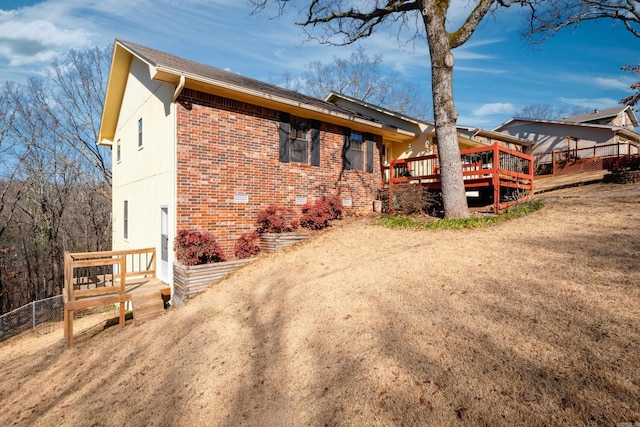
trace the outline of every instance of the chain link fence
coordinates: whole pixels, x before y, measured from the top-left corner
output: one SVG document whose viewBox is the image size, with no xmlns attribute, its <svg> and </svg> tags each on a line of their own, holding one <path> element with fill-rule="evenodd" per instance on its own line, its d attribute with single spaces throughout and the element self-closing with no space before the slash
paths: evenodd
<svg viewBox="0 0 640 427">
<path fill-rule="evenodd" d="M 63 321 L 64 311 L 64 303 L 62 295 L 58 295 L 50 298 L 35 301 L 10 312 L 0 316 L 0 341 L 19 334 L 24 331 L 36 328 L 48 322 L 59 322 Z"/>
</svg>

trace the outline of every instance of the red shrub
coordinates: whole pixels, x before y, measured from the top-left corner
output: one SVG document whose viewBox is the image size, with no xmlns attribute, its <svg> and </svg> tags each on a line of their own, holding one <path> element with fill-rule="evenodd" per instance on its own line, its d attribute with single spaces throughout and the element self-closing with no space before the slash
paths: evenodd
<svg viewBox="0 0 640 427">
<path fill-rule="evenodd" d="M 620 172 L 627 171 L 640 170 L 640 155 L 625 155 L 620 157 L 605 160 L 605 167 L 611 172 Z"/>
<path fill-rule="evenodd" d="M 275 205 L 271 205 L 266 208 L 259 211 L 256 224 L 258 233 L 277 233 L 293 231 L 298 228 L 298 222 L 294 219 L 295 215 L 295 211 L 289 208 L 281 207 Z"/>
<path fill-rule="evenodd" d="M 319 199 L 326 207 L 332 218 L 330 219 L 341 219 L 342 215 L 343 207 L 341 199 L 336 195 L 326 197 L 328 196 L 323 196 Z"/>
<path fill-rule="evenodd" d="M 208 232 L 203 233 L 195 230 L 179 230 L 174 242 L 174 248 L 178 261 L 186 265 L 197 265 L 225 261 L 225 257 L 221 248 L 212 233 Z"/>
<path fill-rule="evenodd" d="M 256 243 L 260 236 L 256 231 L 251 232 L 243 233 L 238 239 L 235 244 L 234 249 L 234 254 L 238 259 L 242 259 L 257 255 L 260 251 L 260 247 Z"/>
<path fill-rule="evenodd" d="M 303 214 L 300 221 L 302 227 L 314 230 L 319 230 L 327 227 L 330 225 L 330 221 L 341 218 L 342 214 L 342 204 L 340 200 L 337 196 L 325 197 L 327 196 L 323 196 L 312 205 L 306 203 L 302 208 L 302 212 Z"/>
</svg>

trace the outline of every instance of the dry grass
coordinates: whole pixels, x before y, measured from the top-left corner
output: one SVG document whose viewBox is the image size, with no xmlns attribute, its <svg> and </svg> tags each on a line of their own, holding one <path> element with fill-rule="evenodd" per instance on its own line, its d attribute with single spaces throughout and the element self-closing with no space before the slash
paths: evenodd
<svg viewBox="0 0 640 427">
<path fill-rule="evenodd" d="M 549 193 L 546 207 L 534 214 L 487 228 L 456 231 L 415 231 L 386 229 L 366 220 L 340 225 L 297 248 L 279 253 L 247 266 L 185 306 L 140 326 L 107 330 L 78 337 L 76 349 L 63 354 L 60 334 L 28 334 L 0 343 L 0 377 L 1 425 L 220 425 L 224 426 L 375 425 L 605 425 L 640 420 L 640 185 L 611 186 L 597 185 Z"/>
</svg>

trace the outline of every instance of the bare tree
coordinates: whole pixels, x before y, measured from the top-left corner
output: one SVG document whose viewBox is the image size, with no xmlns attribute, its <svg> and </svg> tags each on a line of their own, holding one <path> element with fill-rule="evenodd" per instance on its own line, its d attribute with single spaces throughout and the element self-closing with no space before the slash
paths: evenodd
<svg viewBox="0 0 640 427">
<path fill-rule="evenodd" d="M 535 41 L 544 41 L 565 27 L 576 26 L 580 23 L 586 21 L 607 19 L 617 22 L 622 22 L 626 29 L 636 36 L 640 38 L 640 3 L 636 0 L 517 0 L 512 2 L 527 6 L 531 12 L 528 26 L 525 35 Z"/>
<path fill-rule="evenodd" d="M 103 181 L 111 185 L 112 174 L 111 169 L 111 153 L 107 148 L 97 145 L 97 141 L 106 87 L 111 50 L 107 48 L 95 48 L 82 51 L 71 50 L 67 55 L 54 61 L 47 75 L 53 86 L 51 99 L 41 98 L 38 106 L 48 115 L 58 137 L 62 139 L 79 153 L 83 162 L 87 166 L 85 172 L 92 181 Z M 110 199 L 110 191 L 103 195 Z"/>
<path fill-rule="evenodd" d="M 398 83 L 399 79 L 397 74 L 387 75 L 380 70 L 383 62 L 382 56 L 378 54 L 371 58 L 361 46 L 347 59 L 334 57 L 332 62 L 313 61 L 309 64 L 307 72 L 298 77 L 287 74 L 283 77 L 283 86 L 318 98 L 324 98 L 332 91 L 417 118 L 426 119 L 430 116 L 430 105 L 414 95 L 418 92 L 416 85 Z"/>
<path fill-rule="evenodd" d="M 52 296 L 61 293 L 64 251 L 108 250 L 110 246 L 110 194 L 111 176 L 110 153 L 96 146 L 96 142 L 106 82 L 104 78 L 109 65 L 106 50 L 91 49 L 83 52 L 71 51 L 68 55 L 53 63 L 46 78 L 32 78 L 25 84 L 9 83 L 0 93 L 0 259 L 0 312 L 14 309 L 31 300 Z"/>
<path fill-rule="evenodd" d="M 532 104 L 525 107 L 517 113 L 517 116 L 523 118 L 528 118 L 542 120 L 562 120 L 567 117 L 576 115 L 585 114 L 591 111 L 587 108 L 575 106 L 573 108 L 559 107 L 555 107 L 549 104 Z"/>
<path fill-rule="evenodd" d="M 549 104 L 532 104 L 527 106 L 526 106 L 516 114 L 519 117 L 545 120 L 548 119 L 552 119 L 556 117 L 556 113 L 554 108 Z"/>
</svg>

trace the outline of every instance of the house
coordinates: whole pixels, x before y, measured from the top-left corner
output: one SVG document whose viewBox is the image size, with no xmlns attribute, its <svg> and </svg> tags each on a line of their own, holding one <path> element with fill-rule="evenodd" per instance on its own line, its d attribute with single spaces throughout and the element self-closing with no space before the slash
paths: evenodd
<svg viewBox="0 0 640 427">
<path fill-rule="evenodd" d="M 303 205 L 325 195 L 339 195 L 348 212 L 370 212 L 379 189 L 405 177 L 396 177 L 401 169 L 415 173 L 414 182 L 439 188 L 439 166 L 434 147 L 436 140 L 433 124 L 418 120 L 335 93 L 321 100 L 122 40 L 115 40 L 99 136 L 99 144 L 111 147 L 113 159 L 113 192 L 112 196 L 113 250 L 155 248 L 159 255 L 158 278 L 172 284 L 173 240 L 178 231 L 184 229 L 208 230 L 214 233 L 226 255 L 231 257 L 235 242 L 241 234 L 254 229 L 258 211 L 272 204 L 299 209 Z M 461 148 L 492 152 L 485 142 L 460 135 Z M 473 173 L 491 185 L 490 171 L 493 156 L 486 154 L 483 174 Z M 480 168 L 480 154 L 475 154 L 473 168 Z"/>
<path fill-rule="evenodd" d="M 554 163 L 560 163 L 563 168 L 567 161 L 574 162 L 579 159 L 599 159 L 628 154 L 638 154 L 640 143 L 640 135 L 633 129 L 638 126 L 638 121 L 631 107 L 627 106 L 620 106 L 615 108 L 553 120 L 547 120 L 523 118 L 513 118 L 497 127 L 496 131 L 533 142 L 532 152 L 536 166 L 536 171 L 541 174 L 552 172 Z M 593 167 L 602 168 L 602 162 L 589 161 L 575 164 L 584 168 L 585 165 L 591 163 Z M 575 169 L 567 168 L 569 172 Z M 554 159 L 554 152 L 558 153 Z"/>
<path fill-rule="evenodd" d="M 160 255 L 158 276 L 171 284 L 172 242 L 179 229 L 209 230 L 215 234 L 227 256 L 231 256 L 235 241 L 242 233 L 253 230 L 258 211 L 271 204 L 299 207 L 324 195 L 339 194 L 346 208 L 354 212 L 370 211 L 381 180 L 381 156 L 385 151 L 383 147 L 417 139 L 417 132 L 392 126 L 334 104 L 128 42 L 116 39 L 99 135 L 99 144 L 111 147 L 113 158 L 113 250 L 120 250 L 143 247 L 156 247 Z"/>
</svg>

